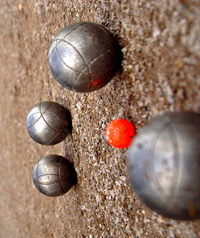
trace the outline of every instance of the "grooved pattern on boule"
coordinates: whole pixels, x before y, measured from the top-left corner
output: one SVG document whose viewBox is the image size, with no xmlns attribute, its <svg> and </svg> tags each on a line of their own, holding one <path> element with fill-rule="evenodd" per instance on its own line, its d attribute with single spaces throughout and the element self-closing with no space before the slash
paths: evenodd
<svg viewBox="0 0 200 238">
<path fill-rule="evenodd" d="M 77 23 L 70 25 L 59 32 L 51 44 L 49 52 L 49 65 L 52 73 L 57 81 L 63 86 L 74 91 L 85 92 L 95 91 L 104 86 L 110 81 L 118 69 L 120 62 L 120 56 L 119 47 L 112 35 L 108 31 L 98 24 L 87 22 L 82 23 Z"/>
</svg>

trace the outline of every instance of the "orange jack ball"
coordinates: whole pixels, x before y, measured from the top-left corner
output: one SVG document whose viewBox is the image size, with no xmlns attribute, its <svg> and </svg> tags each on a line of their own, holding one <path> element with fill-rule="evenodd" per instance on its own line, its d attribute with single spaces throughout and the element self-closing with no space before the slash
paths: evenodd
<svg viewBox="0 0 200 238">
<path fill-rule="evenodd" d="M 135 128 L 132 123 L 124 119 L 118 119 L 109 123 L 106 129 L 105 136 L 109 144 L 117 148 L 128 148 L 132 141 L 134 136 L 135 136 L 136 132 Z"/>
</svg>

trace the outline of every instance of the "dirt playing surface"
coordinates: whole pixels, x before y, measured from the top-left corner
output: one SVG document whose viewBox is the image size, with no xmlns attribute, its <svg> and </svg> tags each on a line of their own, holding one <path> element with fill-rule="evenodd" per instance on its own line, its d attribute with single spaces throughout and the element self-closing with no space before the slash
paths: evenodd
<svg viewBox="0 0 200 238">
<path fill-rule="evenodd" d="M 104 134 L 107 124 L 113 119 L 124 118 L 133 122 L 138 130 L 148 121 L 164 111 L 191 110 L 200 112 L 200 0 L 157 0 L 151 1 L 139 0 L 111 1 L 81 0 L 68 1 L 33 0 L 27 1 L 1 0 L 0 11 L 0 141 L 1 148 L 0 165 L 0 238 L 51 238 L 97 237 L 180 238 L 200 238 L 200 222 L 184 222 L 165 219 L 150 210 L 139 201 L 132 190 L 128 180 L 126 166 L 126 150 L 115 149 L 107 144 Z M 115 37 L 122 48 L 123 56 L 122 69 L 110 83 L 103 88 L 95 92 L 85 94 L 72 92 L 60 86 L 51 75 L 48 64 L 48 50 L 53 37 L 64 27 L 71 23 L 81 21 L 90 21 L 104 25 Z M 72 134 L 58 145 L 49 147 L 39 145 L 30 138 L 26 130 L 26 117 L 31 108 L 36 104 L 46 100 L 54 101 L 63 105 L 70 110 L 72 117 Z M 36 162 L 43 156 L 51 153 L 68 157 L 74 163 L 79 183 L 63 196 L 55 198 L 46 197 L 38 192 L 32 183 L 32 170 Z"/>
</svg>

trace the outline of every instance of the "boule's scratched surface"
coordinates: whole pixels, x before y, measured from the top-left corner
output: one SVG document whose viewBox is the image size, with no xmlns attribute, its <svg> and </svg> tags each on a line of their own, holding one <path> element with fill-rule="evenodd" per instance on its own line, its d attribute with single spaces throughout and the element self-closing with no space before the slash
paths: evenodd
<svg viewBox="0 0 200 238">
<path fill-rule="evenodd" d="M 200 218 L 200 160 L 200 114 L 191 112 L 170 112 L 156 118 L 142 128 L 134 139 L 129 149 L 128 159 L 127 161 L 130 180 L 134 190 L 142 201 L 148 206 L 160 214 L 174 219 L 187 220 L 194 220 Z"/>
<path fill-rule="evenodd" d="M 53 154 L 42 157 L 39 161 L 38 161 L 34 167 L 33 172 L 33 181 L 37 189 L 42 193 L 48 196 L 52 196 L 53 197 L 62 195 L 69 191 L 69 190 L 76 182 L 76 176 L 75 172 L 74 167 L 67 159 L 61 156 Z"/>
<path fill-rule="evenodd" d="M 55 37 L 49 49 L 49 65 L 52 73 L 57 81 L 63 86 L 68 89 L 79 92 L 89 92 L 97 90 L 106 85 L 114 76 L 120 65 L 120 53 L 118 44 L 110 32 L 109 32 L 101 25 L 90 22 L 76 22 L 78 23 L 71 24 L 60 31 Z"/>
<path fill-rule="evenodd" d="M 200 238 L 200 221 L 190 222 L 181 222 L 170 219 L 165 219 L 149 209 L 140 202 L 128 181 L 124 151 L 109 146 L 104 137 L 104 132 L 108 123 L 120 117 L 131 121 L 135 126 L 137 131 L 151 119 L 164 111 L 186 110 L 199 111 L 200 106 L 199 95 L 200 90 L 199 73 L 200 52 L 199 47 L 200 34 L 199 21 L 199 0 L 156 0 L 152 1 L 142 0 L 117 1 L 105 0 L 67 0 L 53 1 L 31 0 L 27 1 L 1 0 L 0 9 L 0 53 L 0 146 L 0 237 L 7 238 L 47 238 L 51 237 L 68 238 L 86 237 L 159 238 Z M 48 65 L 48 50 L 54 36 L 62 29 L 68 25 L 80 21 L 95 22 L 107 28 L 114 36 L 122 47 L 124 59 L 122 63 L 122 72 L 101 89 L 90 93 L 78 93 L 67 90 L 58 84 L 53 78 Z M 41 101 L 56 101 L 70 110 L 72 117 L 72 135 L 67 136 L 65 141 L 54 146 L 43 146 L 32 141 L 27 133 L 25 123 L 27 114 L 32 106 Z M 65 156 L 69 155 L 74 164 L 77 173 L 78 183 L 69 190 L 65 195 L 54 198 L 41 195 L 36 189 L 32 181 L 32 170 L 37 160 L 45 155 L 54 153 Z"/>
</svg>

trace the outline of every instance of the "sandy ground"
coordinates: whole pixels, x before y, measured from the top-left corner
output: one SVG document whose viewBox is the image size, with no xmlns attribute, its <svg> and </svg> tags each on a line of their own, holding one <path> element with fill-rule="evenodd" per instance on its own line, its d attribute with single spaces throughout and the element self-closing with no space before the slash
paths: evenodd
<svg viewBox="0 0 200 238">
<path fill-rule="evenodd" d="M 27 1 L 11 0 L 1 0 L 0 11 L 0 128 L 0 238 L 53 238 L 96 237 L 181 238 L 195 238 L 200 237 L 200 222 L 183 222 L 166 219 L 149 210 L 138 199 L 132 190 L 127 177 L 126 162 L 126 150 L 115 149 L 107 144 L 104 137 L 104 133 L 106 126 L 112 119 L 125 118 L 133 122 L 138 130 L 149 120 L 164 111 L 189 110 L 200 112 L 200 0 L 148 0 L 100 1 L 93 0 L 53 1 L 31 0 Z M 76 21 L 91 21 L 104 25 L 116 38 L 121 46 L 124 57 L 122 64 L 122 72 L 118 73 L 109 84 L 100 90 L 89 94 L 75 93 L 63 88 L 53 79 L 48 66 L 48 50 L 53 37 L 65 26 Z M 67 137 L 65 141 L 55 146 L 49 147 L 38 145 L 28 135 L 25 124 L 27 115 L 32 106 L 43 100 L 55 101 L 62 104 L 71 111 L 73 128 L 72 135 Z M 51 153 L 56 153 L 67 157 L 74 163 L 79 183 L 63 196 L 55 198 L 49 198 L 39 193 L 35 188 L 32 181 L 32 170 L 34 165 L 41 157 Z"/>
</svg>

